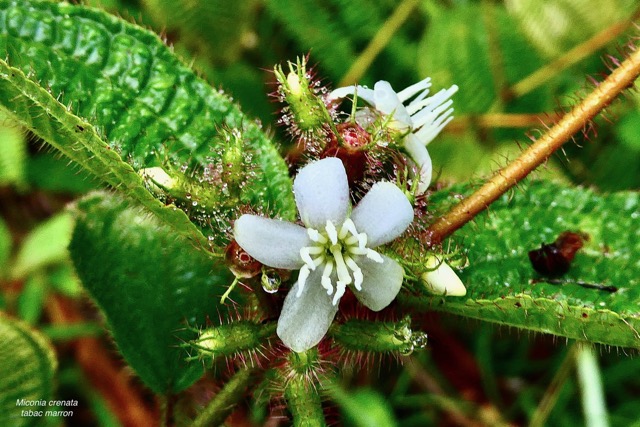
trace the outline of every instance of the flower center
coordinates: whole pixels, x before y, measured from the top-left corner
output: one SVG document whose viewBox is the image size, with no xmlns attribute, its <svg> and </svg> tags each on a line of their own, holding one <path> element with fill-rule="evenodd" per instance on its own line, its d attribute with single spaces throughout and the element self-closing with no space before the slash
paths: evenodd
<svg viewBox="0 0 640 427">
<path fill-rule="evenodd" d="M 363 274 L 361 269 L 356 262 L 358 256 L 365 256 L 380 264 L 384 261 L 379 253 L 366 247 L 368 236 L 364 233 L 359 233 L 351 219 L 346 219 L 338 230 L 332 221 L 327 220 L 324 230 L 306 229 L 309 237 L 313 243 L 307 247 L 303 247 L 300 251 L 300 255 L 305 264 L 300 270 L 298 279 L 299 287 L 296 296 L 300 296 L 310 272 L 319 267 L 323 268 L 321 284 L 327 291 L 328 295 L 334 294 L 332 302 L 335 306 L 345 292 L 346 286 L 353 283 L 357 290 L 362 290 Z M 337 279 L 334 292 L 332 280 L 332 275 L 335 270 Z"/>
</svg>

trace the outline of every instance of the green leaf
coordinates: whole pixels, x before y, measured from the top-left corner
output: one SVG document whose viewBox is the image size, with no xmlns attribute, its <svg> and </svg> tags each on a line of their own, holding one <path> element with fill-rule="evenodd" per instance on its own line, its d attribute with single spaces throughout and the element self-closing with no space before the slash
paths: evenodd
<svg viewBox="0 0 640 427">
<path fill-rule="evenodd" d="M 5 112 L 0 111 L 0 185 L 4 185 L 11 184 L 20 186 L 24 184 L 25 179 L 26 147 L 26 142 L 21 129 L 14 123 L 12 127 L 10 119 L 8 122 Z"/>
<path fill-rule="evenodd" d="M 46 403 L 42 405 L 31 406 L 36 401 L 47 401 L 52 397 L 54 384 L 54 376 L 57 366 L 54 351 L 48 341 L 41 335 L 32 330 L 23 323 L 8 317 L 0 311 L 0 379 L 0 425 L 17 427 L 41 425 L 44 418 L 35 416 L 23 416 L 21 411 L 43 411 L 47 409 Z M 29 402 L 29 406 L 19 404 L 23 400 Z"/>
<path fill-rule="evenodd" d="M 501 324 L 576 339 L 618 346 L 640 348 L 640 203 L 640 192 L 623 192 L 606 195 L 597 194 L 588 189 L 567 187 L 542 180 L 524 186 L 511 194 L 505 195 L 491 205 L 489 212 L 481 215 L 454 234 L 454 241 L 468 250 L 469 266 L 459 275 L 467 287 L 467 297 L 401 297 L 408 303 L 426 309 L 434 309 Z M 541 279 L 529 262 L 528 251 L 539 248 L 543 242 L 550 243 L 564 230 L 580 231 L 588 234 L 590 238 L 585 247 L 578 252 L 568 273 L 560 278 L 567 283 L 555 284 L 544 282 L 531 283 L 531 279 Z M 578 282 L 617 287 L 616 293 L 579 286 Z M 433 203 L 451 203 L 454 199 L 442 200 L 452 192 L 444 191 L 432 198 Z M 460 192 L 461 188 L 451 190 Z"/>
<path fill-rule="evenodd" d="M 66 158 L 61 157 L 58 153 L 42 153 L 29 158 L 27 165 L 27 176 L 29 184 L 39 189 L 49 192 L 59 192 L 81 194 L 100 188 L 94 176 L 90 175 L 87 171 L 72 163 Z"/>
<path fill-rule="evenodd" d="M 134 172 L 146 167 L 161 166 L 168 170 L 193 173 L 222 161 L 223 153 L 216 149 L 216 137 L 224 127 L 240 129 L 246 155 L 251 157 L 252 167 L 242 171 L 249 182 L 242 189 L 241 201 L 265 208 L 290 218 L 296 213 L 286 164 L 257 124 L 245 117 L 227 96 L 211 87 L 180 62 L 156 35 L 98 10 L 61 3 L 3 0 L 0 4 L 0 50 L 8 52 L 8 62 L 0 62 L 0 104 L 4 104 L 12 117 L 86 169 L 110 185 L 124 190 L 181 234 L 196 240 L 201 247 L 208 248 L 207 241 L 179 210 L 164 207 L 145 189 L 141 177 Z M 212 233 L 210 225 L 204 221 L 200 230 Z"/>
<path fill-rule="evenodd" d="M 15 278 L 23 278 L 35 271 L 41 268 L 52 264 L 59 263 L 67 259 L 67 248 L 71 235 L 73 224 L 73 219 L 69 213 L 61 213 L 44 222 L 31 231 L 22 244 L 20 248 L 13 266 L 12 275 Z"/>
<path fill-rule="evenodd" d="M 21 319 L 32 325 L 37 323 L 42 313 L 48 289 L 46 277 L 44 274 L 31 274 L 25 281 L 23 289 L 18 298 L 18 312 Z"/>
<path fill-rule="evenodd" d="M 360 427 L 391 427 L 397 425 L 392 409 L 387 399 L 378 392 L 371 389 L 359 389 L 354 392 L 348 393 L 337 385 L 333 385 L 324 390 L 340 408 L 349 425 Z"/>
<path fill-rule="evenodd" d="M 230 272 L 220 261 L 216 262 L 182 236 L 176 234 L 168 227 L 139 207 L 131 207 L 124 199 L 111 195 L 96 192 L 79 201 L 74 209 L 77 221 L 70 246 L 71 255 L 83 284 L 102 310 L 121 353 L 145 383 L 156 393 L 177 392 L 191 385 L 204 372 L 201 362 L 188 363 L 185 359 L 190 355 L 179 345 L 196 337 L 197 333 L 186 328 L 205 324 L 207 317 L 214 321 L 224 315 L 227 307 L 219 305 L 219 298 L 233 279 Z"/>
</svg>

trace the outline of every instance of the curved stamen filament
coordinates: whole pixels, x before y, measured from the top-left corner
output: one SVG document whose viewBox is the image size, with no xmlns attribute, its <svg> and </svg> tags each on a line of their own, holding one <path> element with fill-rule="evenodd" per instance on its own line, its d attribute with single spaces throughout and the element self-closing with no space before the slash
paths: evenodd
<svg viewBox="0 0 640 427">
<path fill-rule="evenodd" d="M 357 290 L 362 290 L 361 285 L 363 281 L 363 274 L 361 269 L 351 257 L 345 254 L 344 260 L 348 267 L 353 271 L 354 285 Z"/>
<path fill-rule="evenodd" d="M 331 252 L 334 258 L 336 265 L 336 269 L 339 280 L 346 285 L 352 282 L 352 280 L 347 267 L 344 260 L 341 250 L 342 249 L 340 245 L 335 245 L 331 247 Z"/>
<path fill-rule="evenodd" d="M 330 295 L 333 293 L 333 287 L 331 283 L 331 274 L 333 271 L 333 262 L 330 261 L 325 264 L 325 266 L 321 280 L 321 285 L 327 290 L 327 294 Z"/>
<path fill-rule="evenodd" d="M 339 280 L 336 284 L 336 290 L 333 299 L 332 304 L 335 305 L 339 302 L 340 298 L 344 295 L 346 288 L 347 284 Z"/>
<path fill-rule="evenodd" d="M 327 223 L 325 229 L 330 240 L 331 241 L 332 245 L 336 245 L 338 242 L 338 233 L 335 227 L 335 226 L 331 221 L 327 220 Z"/>
<path fill-rule="evenodd" d="M 299 297 L 301 296 L 305 285 L 305 283 L 310 273 L 310 268 L 306 265 L 304 265 L 300 270 L 298 278 L 298 288 L 296 296 Z"/>
</svg>

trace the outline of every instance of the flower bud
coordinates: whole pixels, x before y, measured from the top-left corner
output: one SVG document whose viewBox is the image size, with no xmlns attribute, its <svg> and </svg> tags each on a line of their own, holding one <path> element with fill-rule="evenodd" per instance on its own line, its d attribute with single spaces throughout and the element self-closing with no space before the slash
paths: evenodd
<svg viewBox="0 0 640 427">
<path fill-rule="evenodd" d="M 458 276 L 447 263 L 433 255 L 429 255 L 426 262 L 426 268 L 430 270 L 422 274 L 421 278 L 427 289 L 432 293 L 437 295 L 454 296 L 462 296 L 466 295 L 466 288 Z"/>
<path fill-rule="evenodd" d="M 303 134 L 324 134 L 324 127 L 331 121 L 331 117 L 319 92 L 306 69 L 306 59 L 298 59 L 295 65 L 289 61 L 289 71 L 286 75 L 281 66 L 276 66 L 274 71 L 279 84 L 278 97 L 289 105 L 283 111 L 285 115 L 282 122 L 291 126 L 290 132 L 294 135 L 299 132 Z"/>
</svg>

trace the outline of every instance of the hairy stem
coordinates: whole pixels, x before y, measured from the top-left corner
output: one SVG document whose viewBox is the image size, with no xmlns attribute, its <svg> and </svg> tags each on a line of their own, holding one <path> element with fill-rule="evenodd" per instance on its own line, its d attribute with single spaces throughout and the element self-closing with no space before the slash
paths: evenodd
<svg viewBox="0 0 640 427">
<path fill-rule="evenodd" d="M 238 372 L 230 379 L 226 383 L 222 389 L 207 405 L 194 421 L 192 426 L 196 427 L 205 426 L 221 425 L 233 410 L 238 401 L 244 398 L 246 390 L 255 382 L 257 378 L 255 369 L 243 369 Z"/>
<path fill-rule="evenodd" d="M 395 10 L 393 14 L 388 18 L 350 68 L 337 86 L 341 87 L 356 83 L 364 74 L 374 60 L 389 42 L 396 32 L 410 16 L 412 11 L 419 2 L 416 0 L 404 0 Z"/>
<path fill-rule="evenodd" d="M 523 152 L 520 157 L 499 171 L 477 191 L 457 205 L 450 211 L 438 219 L 423 233 L 422 238 L 426 243 L 433 246 L 441 243 L 443 239 L 468 222 L 504 193 L 521 181 L 538 166 L 543 163 L 559 148 L 575 134 L 582 129 L 601 111 L 606 107 L 624 90 L 631 86 L 640 73 L 640 48 L 630 54 L 625 61 L 553 127 Z"/>
</svg>

